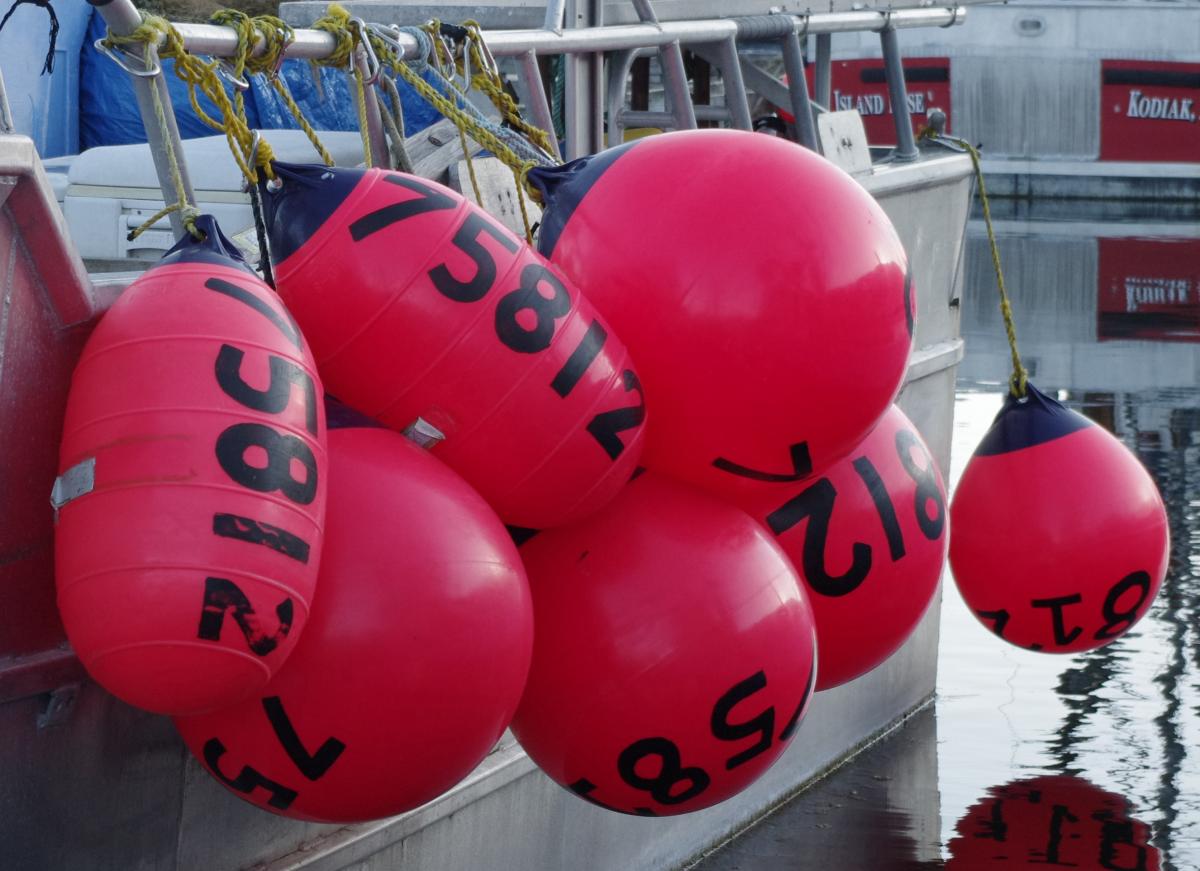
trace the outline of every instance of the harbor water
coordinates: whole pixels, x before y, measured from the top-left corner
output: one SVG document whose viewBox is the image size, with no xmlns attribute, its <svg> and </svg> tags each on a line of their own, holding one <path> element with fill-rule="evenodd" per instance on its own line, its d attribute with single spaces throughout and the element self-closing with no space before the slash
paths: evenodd
<svg viewBox="0 0 1200 871">
<path fill-rule="evenodd" d="M 990 635 L 968 610 L 948 578 L 944 588 L 937 696 L 889 736 L 696 866 L 705 871 L 827 868 L 884 871 L 943 868 L 965 871 L 1012 868 L 1200 869 L 1200 448 L 1200 225 L 1195 214 L 1125 213 L 1055 203 L 1053 217 L 1030 216 L 1029 209 L 999 209 L 999 241 L 1023 358 L 1037 386 L 1114 432 L 1147 466 L 1167 504 L 1172 540 L 1169 573 L 1153 609 L 1135 629 L 1105 648 L 1069 657 L 1040 654 L 1007 645 Z M 951 488 L 1003 401 L 1009 354 L 983 225 L 974 221 L 970 230 L 963 303 L 963 334 L 968 345 L 957 388 Z"/>
</svg>

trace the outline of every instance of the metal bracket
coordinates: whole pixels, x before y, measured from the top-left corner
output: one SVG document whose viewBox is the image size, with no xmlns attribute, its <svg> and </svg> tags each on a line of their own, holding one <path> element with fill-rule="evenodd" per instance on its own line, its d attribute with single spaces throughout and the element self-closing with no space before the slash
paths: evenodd
<svg viewBox="0 0 1200 871">
<path fill-rule="evenodd" d="M 420 417 L 418 417 L 402 431 L 402 435 L 408 438 L 420 447 L 428 450 L 445 439 L 445 435 L 439 428 Z"/>
<path fill-rule="evenodd" d="M 36 726 L 39 731 L 49 728 L 63 725 L 68 721 L 73 710 L 81 687 L 78 682 L 61 686 L 46 695 L 43 706 L 36 719 Z"/>
<path fill-rule="evenodd" d="M 381 65 L 368 36 L 368 28 L 363 18 L 352 18 L 349 23 L 350 27 L 355 33 L 356 39 L 363 51 L 365 62 L 365 72 L 363 80 L 364 86 L 373 85 L 378 81 L 381 74 Z"/>
<path fill-rule="evenodd" d="M 127 73 L 140 78 L 152 78 L 158 76 L 161 72 L 161 64 L 155 47 L 152 51 L 154 61 L 149 68 L 145 66 L 144 58 L 139 57 L 123 49 L 117 49 L 106 44 L 103 38 L 95 41 L 94 45 L 95 49 L 105 55 Z M 135 68 L 129 65 L 130 60 L 138 62 L 140 68 Z"/>
<path fill-rule="evenodd" d="M 0 134 L 5 133 L 12 133 L 14 130 L 14 125 L 6 94 L 2 72 L 0 74 Z"/>
</svg>

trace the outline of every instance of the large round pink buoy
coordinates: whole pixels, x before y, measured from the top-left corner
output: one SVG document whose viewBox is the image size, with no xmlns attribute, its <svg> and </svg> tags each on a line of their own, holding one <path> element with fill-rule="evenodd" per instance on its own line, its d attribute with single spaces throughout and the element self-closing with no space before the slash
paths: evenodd
<svg viewBox="0 0 1200 871">
<path fill-rule="evenodd" d="M 264 194 L 278 289 L 308 336 L 327 388 L 341 399 L 397 431 L 415 431 L 435 440 L 430 450 L 480 492 L 507 523 L 536 528 L 565 524 L 594 511 L 614 496 L 634 471 L 642 448 L 645 414 L 641 383 L 624 345 L 575 286 L 533 249 L 461 195 L 437 183 L 402 173 L 278 164 L 282 187 Z"/>
<path fill-rule="evenodd" d="M 994 634 L 1022 648 L 1066 654 L 1098 647 L 1125 633 L 1146 613 L 1167 573 L 1169 536 L 1164 505 L 1152 478 L 1132 453 L 1107 431 L 1030 386 L 1024 399 L 1009 398 L 966 467 L 952 500 L 950 560 L 955 581 L 969 608 Z"/>
<path fill-rule="evenodd" d="M 811 608 L 789 563 L 770 536 L 745 513 L 692 488 L 649 473 L 634 480 L 608 507 L 580 524 L 539 533 L 521 548 L 532 589 L 537 630 L 528 684 L 512 729 L 533 760 L 555 781 L 586 800 L 611 810 L 648 816 L 687 813 L 722 801 L 749 785 L 781 755 L 805 712 L 816 676 Z"/>
<path fill-rule="evenodd" d="M 732 498 L 763 491 L 779 493 L 850 451 L 880 418 L 901 387 L 912 340 L 915 310 L 906 253 L 886 214 L 858 183 L 821 156 L 782 139 L 733 130 L 698 130 L 648 137 L 554 169 L 534 170 L 529 177 L 545 189 L 546 208 L 538 248 L 575 280 L 628 346 L 637 361 L 647 399 L 655 414 L 642 464 Z"/>
<path fill-rule="evenodd" d="M 816 689 L 823 690 L 840 685 L 876 667 L 896 651 L 911 634 L 935 596 L 946 554 L 947 534 L 945 489 L 938 469 L 919 433 L 904 413 L 894 404 L 867 438 L 846 457 L 829 468 L 819 477 L 794 486 L 784 500 L 760 498 L 749 512 L 775 533 L 805 584 L 814 613 L 818 635 L 820 667 Z"/>
<path fill-rule="evenodd" d="M 58 605 L 69 640 L 93 679 L 124 701 L 158 713 L 195 713 L 233 704 L 259 691 L 293 651 L 305 624 L 318 573 L 325 512 L 325 425 L 321 383 L 306 342 L 277 296 L 244 263 L 210 217 L 199 218 L 203 242 L 186 235 L 172 251 L 124 291 L 92 333 L 72 378 L 60 454 L 55 551 Z"/>
<path fill-rule="evenodd" d="M 527 584 L 516 550 L 501 522 L 479 496 L 454 473 L 401 436 L 381 428 L 330 430 L 329 520 L 321 574 L 322 593 L 315 603 L 308 630 L 287 666 L 254 700 L 207 715 L 175 720 L 190 750 L 228 790 L 264 809 L 290 817 L 329 822 L 353 822 L 388 816 L 422 805 L 453 786 L 479 763 L 503 733 L 516 707 L 528 671 L 532 634 L 532 615 Z"/>
</svg>

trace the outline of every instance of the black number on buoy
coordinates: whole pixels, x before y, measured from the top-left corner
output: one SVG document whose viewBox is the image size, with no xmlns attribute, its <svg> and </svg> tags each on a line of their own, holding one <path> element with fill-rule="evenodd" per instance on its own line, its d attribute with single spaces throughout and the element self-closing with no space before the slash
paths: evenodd
<svg viewBox="0 0 1200 871">
<path fill-rule="evenodd" d="M 660 737 L 652 737 L 639 740 L 631 744 L 619 755 L 617 768 L 622 780 L 634 788 L 647 791 L 656 802 L 665 805 L 673 805 L 685 802 L 701 794 L 710 785 L 710 776 L 700 767 L 683 767 L 678 745 L 668 739 Z M 658 756 L 660 760 L 659 771 L 655 777 L 645 777 L 637 772 L 638 763 L 651 756 Z M 690 784 L 682 792 L 675 792 L 675 787 L 682 783 Z"/>
<path fill-rule="evenodd" d="M 1103 615 L 1107 623 L 1093 635 L 1096 640 L 1106 640 L 1122 633 L 1131 627 L 1136 620 L 1138 612 L 1149 596 L 1152 584 L 1150 575 L 1144 571 L 1134 571 L 1115 584 L 1108 593 L 1102 607 Z M 1118 601 L 1128 591 L 1135 588 L 1139 590 L 1137 601 L 1131 607 L 1121 611 L 1117 610 Z"/>
<path fill-rule="evenodd" d="M 620 809 L 605 803 L 591 795 L 597 786 L 586 778 L 581 778 L 568 785 L 569 790 L 590 803 L 610 811 L 619 812 L 625 812 Z M 633 813 L 640 816 L 654 816 L 658 815 L 649 807 L 638 807 L 633 809 Z"/>
<path fill-rule="evenodd" d="M 1002 609 L 992 611 L 977 610 L 976 613 L 979 618 L 989 621 L 992 624 L 990 628 L 997 637 L 1004 638 L 1004 630 L 1011 616 L 1008 610 Z"/>
<path fill-rule="evenodd" d="M 876 468 L 865 455 L 853 460 L 853 467 L 866 486 L 873 502 L 888 540 L 890 555 L 893 563 L 907 554 L 902 532 L 889 494 Z"/>
<path fill-rule="evenodd" d="M 286 713 L 280 697 L 275 696 L 262 699 L 264 711 L 282 747 L 302 775 L 312 782 L 321 778 L 337 760 L 346 748 L 344 743 L 333 737 L 326 739 L 314 753 L 310 754 L 304 746 Z"/>
<path fill-rule="evenodd" d="M 270 427 L 257 423 L 240 423 L 229 427 L 217 438 L 216 455 L 221 466 L 234 481 L 250 489 L 260 492 L 278 491 L 297 504 L 310 504 L 317 494 L 317 472 L 316 459 L 309 445 L 296 436 L 278 433 Z M 266 452 L 267 465 L 262 468 L 248 464 L 244 455 L 251 446 Z M 307 474 L 303 481 L 296 480 L 291 474 L 293 460 L 305 468 Z"/>
<path fill-rule="evenodd" d="M 852 561 L 850 567 L 841 575 L 831 575 L 826 566 L 826 548 L 830 522 L 837 494 L 836 488 L 828 478 L 822 478 L 767 516 L 767 525 L 777 537 L 808 517 L 808 522 L 802 547 L 802 570 L 809 585 L 819 594 L 832 597 L 842 596 L 853 592 L 868 576 L 872 563 L 872 548 L 859 541 L 852 545 Z"/>
<path fill-rule="evenodd" d="M 625 449 L 625 443 L 619 438 L 618 433 L 636 428 L 642 424 L 645 418 L 645 402 L 644 395 L 638 376 L 631 370 L 626 369 L 621 373 L 625 392 L 636 391 L 639 398 L 639 405 L 615 409 L 597 414 L 587 426 L 587 430 L 604 449 L 611 459 L 616 460 Z"/>
<path fill-rule="evenodd" d="M 759 739 L 754 745 L 728 758 L 725 765 L 727 770 L 732 770 L 766 751 L 772 746 L 775 721 L 775 708 L 771 706 L 750 720 L 738 723 L 730 723 L 728 718 L 735 705 L 767 687 L 765 672 L 761 670 L 736 684 L 718 699 L 712 711 L 710 726 L 713 736 L 724 741 L 735 741 L 758 734 Z"/>
<path fill-rule="evenodd" d="M 552 389 L 561 397 L 566 398 L 572 391 L 603 348 L 607 338 L 607 332 L 598 321 L 593 320 L 580 342 L 551 382 Z"/>
<path fill-rule="evenodd" d="M 761 481 L 775 483 L 784 483 L 798 481 L 812 474 L 812 463 L 807 442 L 800 442 L 790 446 L 789 451 L 793 471 L 786 473 L 776 473 L 760 471 L 746 467 L 724 458 L 717 458 L 711 464 L 722 471 L 739 476 Z"/>
<path fill-rule="evenodd" d="M 1070 643 L 1081 634 L 1082 628 L 1077 626 L 1068 631 L 1066 631 L 1064 609 L 1069 605 L 1082 603 L 1082 594 L 1072 594 L 1065 596 L 1051 598 L 1031 600 L 1031 606 L 1035 608 L 1050 608 L 1052 612 L 1052 621 L 1055 643 L 1060 646 L 1066 645 Z"/>
<path fill-rule="evenodd" d="M 800 701 L 779 735 L 779 740 L 786 741 L 791 737 L 799 723 L 801 715 L 815 688 L 816 674 L 816 662 L 815 657 L 809 673 L 804 692 Z M 816 648 L 814 644 L 814 657 L 816 653 Z"/>
<path fill-rule="evenodd" d="M 496 279 L 497 271 L 496 261 L 479 239 L 480 234 L 485 232 L 510 252 L 517 252 L 519 245 L 478 212 L 470 212 L 452 239 L 452 244 L 468 256 L 475 264 L 475 272 L 470 279 L 463 281 L 454 277 L 444 262 L 430 270 L 428 274 L 437 290 L 449 299 L 456 302 L 471 303 L 481 300 L 491 289 Z"/>
<path fill-rule="evenodd" d="M 310 544 L 294 534 L 274 525 L 237 515 L 225 513 L 216 513 L 213 517 L 213 533 L 218 536 L 242 541 L 266 547 L 303 564 L 307 564 L 310 553 Z"/>
<path fill-rule="evenodd" d="M 258 390 L 250 386 L 241 376 L 241 369 L 245 356 L 244 350 L 223 343 L 216 359 L 215 372 L 217 382 L 225 393 L 245 407 L 272 414 L 278 414 L 285 410 L 291 400 L 292 386 L 299 386 L 304 396 L 307 431 L 316 436 L 318 431 L 318 411 L 315 385 L 311 377 L 302 368 L 292 361 L 273 355 L 268 355 L 270 378 L 267 390 Z"/>
<path fill-rule="evenodd" d="M 209 641 L 219 641 L 226 612 L 233 609 L 233 618 L 251 651 L 261 657 L 270 654 L 289 635 L 294 615 L 294 606 L 290 597 L 284 599 L 275 609 L 279 624 L 278 628 L 272 635 L 265 632 L 255 611 L 248 598 L 238 585 L 228 579 L 209 576 L 206 580 L 197 637 Z"/>
<path fill-rule="evenodd" d="M 530 263 L 521 271 L 520 287 L 500 299 L 495 314 L 495 331 L 501 342 L 511 349 L 520 353 L 536 353 L 546 350 L 551 344 L 558 320 L 571 311 L 571 297 L 562 281 L 547 268 L 539 263 Z M 532 330 L 523 326 L 518 318 L 519 313 L 527 310 L 533 313 L 535 320 Z M 544 284 L 548 286 L 553 295 L 547 298 L 539 292 L 539 287 Z"/>
<path fill-rule="evenodd" d="M 300 330 L 285 307 L 277 312 L 261 298 L 250 290 L 219 278 L 208 278 L 204 286 L 208 289 L 237 300 L 263 316 L 273 325 L 300 351 L 303 346 Z"/>
<path fill-rule="evenodd" d="M 203 750 L 205 764 L 215 776 L 235 791 L 248 795 L 260 787 L 269 791 L 272 795 L 267 804 L 282 811 L 288 809 L 298 796 L 298 792 L 275 781 L 268 778 L 250 766 L 244 766 L 236 778 L 229 778 L 220 768 L 219 761 L 227 750 L 219 739 L 213 738 L 205 743 Z"/>
<path fill-rule="evenodd" d="M 373 234 L 401 221 L 432 211 L 453 209 L 457 207 L 455 200 L 431 187 L 410 177 L 390 174 L 383 177 L 383 181 L 420 194 L 417 198 L 409 199 L 380 208 L 361 217 L 350 224 L 349 231 L 353 241 L 359 242 Z"/>
<path fill-rule="evenodd" d="M 899 458 L 907 473 L 917 486 L 914 496 L 914 505 L 918 524 L 926 538 L 936 541 L 943 533 L 945 517 L 945 505 L 938 483 L 933 460 L 914 433 L 908 430 L 898 430 L 895 436 L 895 443 Z M 925 468 L 917 467 L 910 453 L 914 447 L 925 460 Z M 931 501 L 935 507 L 933 515 L 929 515 L 926 509 Z"/>
</svg>

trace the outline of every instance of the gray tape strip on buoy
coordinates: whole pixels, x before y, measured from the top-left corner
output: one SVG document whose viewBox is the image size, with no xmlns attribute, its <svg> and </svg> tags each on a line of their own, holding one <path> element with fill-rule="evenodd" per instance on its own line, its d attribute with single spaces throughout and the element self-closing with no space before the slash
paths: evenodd
<svg viewBox="0 0 1200 871">
<path fill-rule="evenodd" d="M 403 430 L 402 434 L 421 447 L 427 450 L 431 448 L 441 441 L 445 439 L 445 434 L 435 426 L 426 421 L 419 417 Z"/>
<path fill-rule="evenodd" d="M 50 497 L 50 501 L 56 512 L 74 499 L 93 491 L 95 484 L 95 465 L 97 460 L 93 457 L 89 457 L 67 470 L 55 480 Z"/>
</svg>

